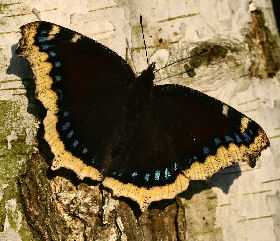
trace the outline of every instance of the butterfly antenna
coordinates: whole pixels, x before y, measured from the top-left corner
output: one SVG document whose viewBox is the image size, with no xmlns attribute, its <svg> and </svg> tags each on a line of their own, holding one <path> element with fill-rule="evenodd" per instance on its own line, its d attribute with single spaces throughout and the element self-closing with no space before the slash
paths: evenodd
<svg viewBox="0 0 280 241">
<path fill-rule="evenodd" d="M 155 73 L 161 70 L 177 63 L 188 59 L 204 53 L 208 52 L 208 49 L 203 49 L 203 50 L 195 54 L 182 59 L 176 61 L 163 67 L 156 70 L 153 72 Z"/>
<path fill-rule="evenodd" d="M 144 33 L 142 21 L 142 15 L 140 15 L 140 23 L 142 31 L 142 35 L 144 43 L 146 57 L 148 66 L 149 66 L 148 56 L 147 51 L 146 43 Z"/>
<path fill-rule="evenodd" d="M 126 38 L 127 49 L 128 49 L 130 55 L 131 65 L 132 63 L 132 68 L 133 68 L 135 73 L 137 73 L 136 70 L 135 65 L 133 59 L 133 57 L 131 49 L 129 45 L 128 39 Z"/>
<path fill-rule="evenodd" d="M 42 21 L 40 14 L 40 11 L 38 9 L 34 8 L 33 7 L 32 11 L 36 17 L 37 17 L 39 21 Z"/>
</svg>

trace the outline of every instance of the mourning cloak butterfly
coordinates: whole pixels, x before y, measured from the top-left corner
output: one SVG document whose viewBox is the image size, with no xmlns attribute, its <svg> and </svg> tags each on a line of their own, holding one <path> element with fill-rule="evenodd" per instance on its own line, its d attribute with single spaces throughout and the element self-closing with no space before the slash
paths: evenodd
<svg viewBox="0 0 280 241">
<path fill-rule="evenodd" d="M 73 170 L 81 180 L 86 177 L 102 182 L 105 187 L 112 189 L 114 195 L 128 197 L 137 202 L 143 212 L 151 202 L 166 199 L 170 199 L 187 189 L 190 180 L 204 180 L 210 178 L 213 174 L 237 161 L 246 161 L 253 168 L 262 150 L 269 146 L 269 140 L 261 127 L 249 118 L 227 105 L 198 91 L 178 85 L 153 85 L 155 64 L 153 64 L 136 77 L 127 63 L 114 52 L 97 42 L 76 32 L 51 23 L 41 21 L 29 23 L 21 27 L 22 35 L 16 53 L 28 57 L 35 77 L 37 96 L 48 111 L 44 120 L 45 138 L 55 156 L 52 165 L 53 170 L 63 167 Z"/>
</svg>

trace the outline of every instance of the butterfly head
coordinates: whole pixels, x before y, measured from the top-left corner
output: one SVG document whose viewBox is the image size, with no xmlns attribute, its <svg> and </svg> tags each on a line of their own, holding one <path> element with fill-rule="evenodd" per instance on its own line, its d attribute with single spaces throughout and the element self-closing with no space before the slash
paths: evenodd
<svg viewBox="0 0 280 241">
<path fill-rule="evenodd" d="M 155 77 L 154 72 L 155 66 L 155 62 L 153 62 L 153 63 L 149 65 L 147 69 L 143 70 L 140 76 L 139 77 L 140 79 L 153 80 L 154 80 Z"/>
</svg>

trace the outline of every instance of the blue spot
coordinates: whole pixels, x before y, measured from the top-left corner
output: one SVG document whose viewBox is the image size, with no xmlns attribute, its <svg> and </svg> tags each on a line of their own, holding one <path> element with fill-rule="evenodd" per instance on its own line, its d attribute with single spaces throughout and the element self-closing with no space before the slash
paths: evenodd
<svg viewBox="0 0 280 241">
<path fill-rule="evenodd" d="M 57 61 L 54 63 L 55 68 L 56 67 L 60 67 L 61 66 L 61 62 Z"/>
<path fill-rule="evenodd" d="M 234 141 L 233 140 L 230 136 L 225 136 L 226 143 L 227 142 L 229 143 Z"/>
<path fill-rule="evenodd" d="M 190 165 L 193 163 L 193 159 L 191 157 L 190 160 L 189 158 L 187 162 L 189 166 Z"/>
<path fill-rule="evenodd" d="M 39 37 L 38 39 L 39 43 L 45 42 L 49 40 L 48 39 L 47 37 Z"/>
<path fill-rule="evenodd" d="M 71 123 L 70 122 L 66 122 L 62 127 L 62 129 L 63 131 L 67 129 L 71 126 Z"/>
<path fill-rule="evenodd" d="M 69 112 L 67 111 L 66 110 L 63 114 L 63 117 L 65 117 L 69 116 Z"/>
<path fill-rule="evenodd" d="M 112 173 L 115 177 L 117 173 L 115 171 Z"/>
<path fill-rule="evenodd" d="M 67 138 L 71 138 L 73 136 L 74 132 L 72 129 L 67 135 Z"/>
<path fill-rule="evenodd" d="M 94 165 L 95 161 L 92 157 L 91 161 Z"/>
<path fill-rule="evenodd" d="M 195 161 L 199 160 L 198 159 L 198 158 L 195 154 L 193 157 L 194 162 Z"/>
<path fill-rule="evenodd" d="M 158 181 L 160 177 L 160 171 L 158 170 L 156 170 L 155 174 L 155 178 L 154 176 L 155 180 L 157 180 Z"/>
<path fill-rule="evenodd" d="M 137 176 L 137 172 L 134 172 L 130 175 L 134 178 Z"/>
<path fill-rule="evenodd" d="M 166 168 L 164 173 L 165 175 L 165 179 L 167 180 L 170 176 L 171 178 L 171 175 L 168 169 L 169 168 Z"/>
<path fill-rule="evenodd" d="M 221 144 L 221 140 L 219 138 L 215 138 L 214 140 L 216 145 L 217 145 L 217 146 Z"/>
<path fill-rule="evenodd" d="M 43 50 L 47 50 L 50 46 L 51 45 L 43 44 L 42 47 Z"/>
<path fill-rule="evenodd" d="M 253 132 L 252 129 L 249 129 L 249 132 L 250 136 L 253 136 Z"/>
<path fill-rule="evenodd" d="M 46 30 L 41 30 L 40 34 L 41 32 L 41 35 L 47 34 L 49 32 Z"/>
<path fill-rule="evenodd" d="M 207 146 L 203 146 L 203 151 L 206 156 L 210 151 L 210 150 Z"/>
<path fill-rule="evenodd" d="M 120 177 L 124 174 L 121 173 L 119 173 L 118 176 Z"/>
<path fill-rule="evenodd" d="M 252 140 L 251 139 L 245 131 L 243 134 L 242 132 L 242 135 L 247 143 L 248 143 Z"/>
<path fill-rule="evenodd" d="M 62 92 L 62 90 L 56 90 L 58 94 L 59 98 L 59 100 L 61 100 L 63 95 Z"/>
<path fill-rule="evenodd" d="M 145 178 L 146 182 L 148 182 L 150 177 L 150 174 L 146 173 L 148 174 L 145 174 L 144 180 Z"/>
<path fill-rule="evenodd" d="M 78 141 L 76 139 L 73 143 L 73 147 L 75 148 L 78 144 Z"/>
<path fill-rule="evenodd" d="M 239 144 L 243 142 L 242 140 L 237 133 L 234 133 L 237 143 Z"/>
<path fill-rule="evenodd" d="M 89 151 L 88 150 L 87 148 L 84 148 L 82 153 L 85 154 Z"/>
<path fill-rule="evenodd" d="M 56 55 L 56 53 L 54 51 L 50 51 L 49 53 L 51 57 L 55 57 Z"/>
<path fill-rule="evenodd" d="M 175 171 L 177 171 L 178 165 L 176 161 L 173 166 Z"/>
<path fill-rule="evenodd" d="M 62 77 L 60 76 L 54 76 L 56 81 L 58 82 L 61 81 Z"/>
</svg>

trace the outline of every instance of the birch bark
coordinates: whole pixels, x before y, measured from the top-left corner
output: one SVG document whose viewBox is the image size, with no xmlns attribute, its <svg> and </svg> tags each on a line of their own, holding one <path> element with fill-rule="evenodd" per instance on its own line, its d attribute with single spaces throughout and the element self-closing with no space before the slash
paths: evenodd
<svg viewBox="0 0 280 241">
<path fill-rule="evenodd" d="M 0 194 L 0 240 L 180 240 L 236 240 L 273 241 L 280 240 L 280 196 L 279 192 L 280 178 L 280 131 L 279 36 L 273 15 L 272 3 L 268 0 L 236 1 L 223 0 L 199 1 L 168 0 L 156 1 L 135 0 L 105 1 L 90 0 L 58 1 L 24 0 L 20 2 L 7 0 L 0 3 Z M 62 170 L 53 174 L 48 168 L 51 157 L 46 151 L 47 145 L 41 142 L 42 130 L 40 126 L 42 107 L 34 96 L 34 84 L 32 80 L 32 73 L 26 60 L 13 54 L 20 36 L 19 29 L 22 24 L 41 19 L 73 29 L 99 41 L 126 59 L 126 38 L 131 46 L 134 65 L 137 73 L 147 67 L 139 19 L 140 13 L 143 17 L 149 60 L 157 62 L 157 68 L 187 56 L 196 48 L 209 45 L 213 51 L 205 58 L 199 58 L 197 62 L 180 63 L 164 70 L 156 76 L 160 84 L 176 83 L 192 87 L 219 99 L 244 113 L 259 123 L 267 133 L 272 147 L 264 152 L 253 170 L 245 164 L 234 165 L 217 174 L 208 182 L 199 181 L 191 183 L 189 189 L 172 200 L 164 201 L 153 204 L 149 210 L 143 213 L 138 212 L 135 203 L 123 198 L 119 199 L 112 196 L 108 190 L 103 190 L 97 183 L 89 181 L 81 182 L 70 171 Z M 185 70 L 186 64 L 193 69 L 192 76 L 186 74 L 175 75 Z"/>
</svg>

